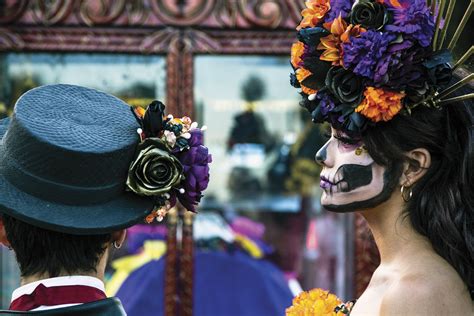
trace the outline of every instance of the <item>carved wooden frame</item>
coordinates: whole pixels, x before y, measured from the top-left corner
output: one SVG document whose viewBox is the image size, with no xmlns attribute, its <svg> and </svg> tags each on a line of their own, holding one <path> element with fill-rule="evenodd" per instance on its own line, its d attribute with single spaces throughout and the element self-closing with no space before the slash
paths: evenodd
<svg viewBox="0 0 474 316">
<path fill-rule="evenodd" d="M 167 98 L 166 103 L 170 111 L 179 115 L 184 113 L 193 114 L 194 104 L 193 89 L 194 67 L 194 54 L 233 54 L 288 55 L 290 46 L 295 39 L 295 27 L 299 22 L 304 0 L 110 0 L 52 0 L 17 0 L 5 1 L 0 9 L 0 52 L 22 51 L 37 52 L 104 52 L 165 55 L 167 60 Z M 373 265 L 368 263 L 364 255 L 370 249 L 375 249 L 366 235 L 367 227 L 363 221 L 357 220 L 355 226 L 355 283 L 357 287 L 356 296 L 364 289 L 374 269 Z"/>
</svg>

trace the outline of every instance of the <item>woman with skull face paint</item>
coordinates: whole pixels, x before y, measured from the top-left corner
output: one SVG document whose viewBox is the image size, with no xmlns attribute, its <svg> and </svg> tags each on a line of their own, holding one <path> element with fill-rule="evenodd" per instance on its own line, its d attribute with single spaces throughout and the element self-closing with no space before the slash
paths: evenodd
<svg viewBox="0 0 474 316">
<path fill-rule="evenodd" d="M 474 143 L 472 90 L 463 95 L 459 91 L 473 79 L 473 75 L 459 76 L 457 68 L 469 57 L 469 53 L 454 63 L 450 51 L 456 43 L 457 35 L 449 43 L 444 43 L 455 1 L 450 1 L 444 12 L 445 1 L 431 1 L 431 7 L 423 0 L 358 0 L 309 0 L 302 12 L 303 19 L 298 28 L 298 41 L 292 45 L 291 63 L 294 69 L 291 79 L 292 85 L 301 89 L 302 105 L 310 111 L 316 123 L 329 122 L 331 128 L 328 142 L 317 152 L 316 159 L 323 167 L 321 172 L 322 204 L 328 210 L 338 212 L 360 212 L 369 224 L 381 256 L 381 263 L 373 275 L 369 285 L 352 309 L 351 315 L 470 315 L 474 313 L 474 272 L 473 197 Z M 434 16 L 438 4 L 441 15 Z M 456 32 L 462 32 L 462 22 Z"/>
</svg>

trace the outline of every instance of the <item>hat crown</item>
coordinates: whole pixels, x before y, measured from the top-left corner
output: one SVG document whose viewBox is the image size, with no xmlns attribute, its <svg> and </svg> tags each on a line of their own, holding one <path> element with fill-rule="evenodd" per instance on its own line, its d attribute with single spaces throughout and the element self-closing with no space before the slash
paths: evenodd
<svg viewBox="0 0 474 316">
<path fill-rule="evenodd" d="M 48 200 L 70 204 L 84 204 L 100 202 L 110 199 L 124 191 L 128 168 L 138 142 L 136 131 L 138 125 L 126 103 L 111 95 L 92 89 L 70 85 L 60 84 L 44 86 L 28 91 L 18 101 L 15 107 L 15 111 L 3 140 L 3 153 L 2 162 L 6 177 L 12 183 L 32 195 Z"/>
</svg>

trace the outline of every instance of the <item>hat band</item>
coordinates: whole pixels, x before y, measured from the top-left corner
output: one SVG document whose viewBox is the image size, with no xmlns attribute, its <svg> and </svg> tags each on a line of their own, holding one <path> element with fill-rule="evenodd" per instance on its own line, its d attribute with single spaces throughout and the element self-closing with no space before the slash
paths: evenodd
<svg viewBox="0 0 474 316">
<path fill-rule="evenodd" d="M 49 180 L 38 177 L 16 166 L 13 159 L 3 159 L 0 169 L 2 169 L 2 173 L 8 182 L 19 188 L 24 192 L 41 199 L 52 202 L 69 205 L 87 205 L 105 203 L 122 194 L 125 190 L 125 181 L 109 185 L 97 187 L 82 187 L 53 182 Z"/>
</svg>

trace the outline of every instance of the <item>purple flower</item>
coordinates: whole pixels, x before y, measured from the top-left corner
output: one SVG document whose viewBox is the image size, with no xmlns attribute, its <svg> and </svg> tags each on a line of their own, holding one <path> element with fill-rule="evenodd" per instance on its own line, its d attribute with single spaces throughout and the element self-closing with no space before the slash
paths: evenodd
<svg viewBox="0 0 474 316">
<path fill-rule="evenodd" d="M 330 0 L 330 3 L 331 9 L 327 14 L 325 20 L 325 22 L 329 22 L 334 20 L 335 19 L 341 14 L 342 18 L 345 18 L 350 15 L 351 9 L 355 1 L 356 0 Z"/>
<path fill-rule="evenodd" d="M 360 37 L 355 37 L 351 38 L 351 42 L 343 44 L 344 57 L 343 58 L 345 68 L 351 69 L 354 73 L 370 79 L 374 80 L 375 73 L 378 61 L 385 57 L 388 53 L 388 45 L 396 39 L 396 35 L 387 32 L 382 33 L 372 30 L 368 30 L 367 32 L 361 33 Z"/>
<path fill-rule="evenodd" d="M 189 211 L 195 212 L 195 208 L 202 196 L 202 191 L 207 188 L 209 181 L 209 165 L 212 161 L 212 158 L 208 151 L 207 147 L 203 146 L 203 132 L 199 129 L 194 129 L 190 131 L 191 137 L 188 142 L 189 148 L 188 150 L 184 150 L 175 154 L 183 166 L 185 178 L 183 185 L 184 193 L 178 193 L 177 197 L 181 204 Z"/>
<path fill-rule="evenodd" d="M 335 104 L 331 97 L 326 93 L 318 93 L 316 97 L 316 98 L 320 100 L 320 101 L 319 105 L 321 110 L 321 114 L 324 116 L 327 116 L 329 112 L 333 110 L 335 106 Z"/>
<path fill-rule="evenodd" d="M 408 36 L 417 40 L 421 46 L 426 47 L 430 45 L 434 32 L 435 23 L 434 22 L 434 18 L 430 12 L 425 0 L 402 0 L 401 3 L 402 7 L 395 7 L 390 5 L 390 1 L 387 2 L 389 9 L 393 14 L 393 23 L 386 25 L 385 30 L 405 34 L 404 39 Z"/>
<path fill-rule="evenodd" d="M 379 86 L 384 85 L 390 80 L 388 72 L 391 71 L 392 75 L 394 69 L 399 69 L 405 67 L 410 67 L 414 60 L 407 59 L 402 63 L 403 56 L 406 55 L 407 50 L 413 46 L 413 41 L 407 40 L 400 43 L 396 43 L 389 46 L 387 50 L 387 54 L 380 59 L 377 63 L 375 70 L 373 81 L 375 86 Z"/>
<path fill-rule="evenodd" d="M 426 81 L 423 71 L 423 67 L 422 63 L 429 51 L 419 46 L 413 46 L 412 48 L 398 52 L 397 51 L 396 57 L 393 58 L 387 73 L 387 86 L 397 90 L 403 90 L 413 84 L 419 86 L 419 80 Z"/>
</svg>

